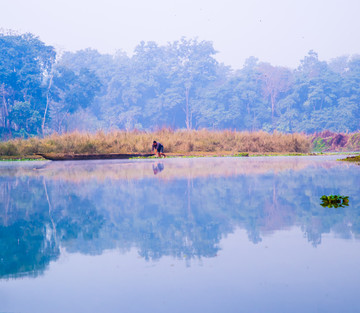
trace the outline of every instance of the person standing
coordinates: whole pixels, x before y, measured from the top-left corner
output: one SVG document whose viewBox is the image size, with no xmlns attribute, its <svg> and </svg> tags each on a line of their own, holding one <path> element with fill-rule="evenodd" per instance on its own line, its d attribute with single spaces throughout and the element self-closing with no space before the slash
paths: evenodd
<svg viewBox="0 0 360 313">
<path fill-rule="evenodd" d="M 160 142 L 154 141 L 153 140 L 152 151 L 153 152 L 159 157 L 164 156 L 165 159 L 166 155 L 162 152 L 164 152 L 164 148 L 162 144 Z M 155 153 L 154 151 L 155 149 Z"/>
</svg>

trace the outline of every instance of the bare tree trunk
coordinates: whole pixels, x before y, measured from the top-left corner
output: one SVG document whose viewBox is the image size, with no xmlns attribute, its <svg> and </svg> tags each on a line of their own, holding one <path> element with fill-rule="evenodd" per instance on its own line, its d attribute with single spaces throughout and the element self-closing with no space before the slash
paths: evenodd
<svg viewBox="0 0 360 313">
<path fill-rule="evenodd" d="M 190 109 L 190 129 L 192 129 L 192 121 L 193 113 L 192 109 Z"/>
<path fill-rule="evenodd" d="M 247 93 L 247 101 L 246 105 L 248 114 L 250 115 L 250 103 L 249 96 Z"/>
<path fill-rule="evenodd" d="M 11 124 L 7 117 L 8 117 L 9 113 L 7 104 L 6 97 L 7 93 L 5 89 L 5 85 L 4 82 L 1 86 L 2 100 L 3 114 L 3 118 L 4 128 L 7 128 L 10 135 L 10 139 L 12 137 L 11 126 Z"/>
<path fill-rule="evenodd" d="M 255 125 L 256 121 L 256 118 L 255 113 L 254 111 L 253 117 L 252 130 L 255 131 L 256 129 Z"/>
<path fill-rule="evenodd" d="M 274 93 L 271 93 L 270 97 L 271 99 L 272 115 L 272 119 L 274 116 L 275 102 L 275 97 Z"/>
<path fill-rule="evenodd" d="M 68 111 L 66 111 L 62 118 L 59 120 L 58 127 L 59 133 L 62 133 L 62 127 L 64 119 L 68 117 L 69 114 Z M 67 130 L 67 126 L 65 131 L 66 132 Z"/>
<path fill-rule="evenodd" d="M 52 84 L 53 78 L 53 74 L 51 74 L 49 83 L 47 91 L 46 100 L 46 106 L 43 118 L 42 127 L 42 134 L 44 137 L 44 133 L 46 117 L 49 105 L 49 100 L 50 102 L 49 95 Z"/>
<path fill-rule="evenodd" d="M 7 106 L 6 97 L 5 84 L 1 84 L 1 88 L 2 102 L 2 112 L 1 116 L 3 127 L 6 127 L 6 119 L 8 115 L 8 110 Z"/>
<path fill-rule="evenodd" d="M 189 95 L 190 87 L 186 87 L 185 92 L 186 102 L 185 111 L 186 117 L 186 121 L 185 119 L 187 129 L 190 130 L 192 129 L 192 114 L 191 109 L 189 103 Z"/>
</svg>

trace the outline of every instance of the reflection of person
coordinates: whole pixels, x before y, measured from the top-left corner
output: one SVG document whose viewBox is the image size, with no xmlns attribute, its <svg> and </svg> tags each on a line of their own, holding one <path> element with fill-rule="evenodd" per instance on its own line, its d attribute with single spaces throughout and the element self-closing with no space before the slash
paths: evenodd
<svg viewBox="0 0 360 313">
<path fill-rule="evenodd" d="M 152 149 L 152 153 L 155 149 L 155 155 L 157 152 L 157 156 L 159 157 L 163 156 L 165 157 L 167 156 L 163 153 L 164 149 L 163 145 L 161 143 L 154 141 L 153 142 Z"/>
<path fill-rule="evenodd" d="M 155 167 L 154 164 L 152 165 L 154 174 L 155 175 L 161 172 L 164 168 L 164 164 L 160 163 L 158 163 Z"/>
</svg>

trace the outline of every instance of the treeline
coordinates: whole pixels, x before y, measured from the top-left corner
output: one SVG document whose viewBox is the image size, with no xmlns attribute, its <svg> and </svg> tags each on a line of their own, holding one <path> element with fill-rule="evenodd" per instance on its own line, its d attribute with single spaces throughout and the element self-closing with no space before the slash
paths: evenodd
<svg viewBox="0 0 360 313">
<path fill-rule="evenodd" d="M 272 65 L 251 57 L 247 59 L 242 69 L 235 71 L 215 59 L 216 52 L 211 42 L 192 39 L 183 39 L 162 46 L 152 42 L 140 42 L 131 57 L 120 51 L 114 55 L 102 54 L 95 50 L 89 49 L 57 55 L 54 48 L 45 44 L 32 34 L 1 34 L 0 39 L 0 137 L 5 139 L 66 132 L 76 130 L 152 130 L 166 126 L 176 129 L 225 129 L 315 133 L 326 129 L 336 132 L 353 132 L 360 129 L 360 56 L 339 57 L 328 62 L 321 61 L 313 50 L 301 60 L 298 68 L 292 69 Z"/>
</svg>

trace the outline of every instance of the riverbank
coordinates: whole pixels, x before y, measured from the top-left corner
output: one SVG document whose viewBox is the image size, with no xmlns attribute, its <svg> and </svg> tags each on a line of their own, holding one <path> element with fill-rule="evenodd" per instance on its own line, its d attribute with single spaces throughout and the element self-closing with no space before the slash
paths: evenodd
<svg viewBox="0 0 360 313">
<path fill-rule="evenodd" d="M 264 132 L 241 132 L 226 130 L 220 131 L 198 130 L 186 131 L 182 130 L 174 131 L 170 129 L 164 129 L 151 133 L 135 131 L 130 132 L 116 131 L 108 133 L 98 132 L 94 134 L 74 132 L 61 135 L 55 134 L 42 138 L 36 137 L 28 139 L 16 139 L 0 143 L 0 160 L 44 160 L 38 153 L 53 154 L 110 154 L 114 153 L 135 154 L 150 153 L 152 141 L 157 140 L 164 144 L 166 154 L 170 157 L 235 156 L 300 155 L 308 155 L 314 153 L 360 151 L 360 133 L 348 134 L 340 134 L 327 131 L 313 135 L 297 134 L 286 134 L 275 132 L 271 134 Z"/>
<path fill-rule="evenodd" d="M 359 155 L 360 152 L 343 152 L 307 153 L 241 153 L 221 152 L 216 153 L 206 152 L 208 153 L 200 152 L 194 152 L 192 153 L 185 153 L 181 154 L 173 153 L 167 153 L 167 159 L 178 158 L 192 158 L 215 157 L 268 157 L 291 156 L 315 156 L 346 155 Z M 39 155 L 27 155 L 22 157 L 12 156 L 0 156 L 0 162 L 3 161 L 48 161 Z M 137 159 L 148 159 L 159 160 L 161 159 L 154 155 L 149 157 L 131 157 L 132 160 Z M 338 160 L 344 161 L 348 160 L 352 162 L 360 162 L 358 159 L 354 160 L 352 156 L 346 158 Z"/>
<path fill-rule="evenodd" d="M 94 154 L 117 153 L 149 153 L 151 146 L 153 140 L 158 140 L 164 145 L 165 153 L 187 155 L 209 154 L 216 155 L 235 155 L 241 153 L 311 153 L 311 140 L 305 134 L 284 134 L 276 132 L 272 134 L 260 131 L 256 132 L 218 131 L 198 130 L 186 131 L 180 130 L 176 131 L 165 129 L 151 133 L 135 131 L 131 132 L 119 131 L 109 132 L 111 133 L 98 132 L 94 134 L 77 132 L 60 135 L 56 134 L 43 138 L 36 137 L 28 139 L 16 139 L 4 142 L 0 142 L 0 157 L 15 157 L 22 158 L 35 155 L 38 153 L 55 153 Z"/>
</svg>

